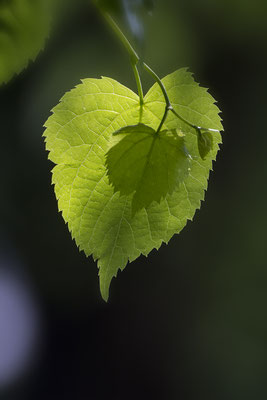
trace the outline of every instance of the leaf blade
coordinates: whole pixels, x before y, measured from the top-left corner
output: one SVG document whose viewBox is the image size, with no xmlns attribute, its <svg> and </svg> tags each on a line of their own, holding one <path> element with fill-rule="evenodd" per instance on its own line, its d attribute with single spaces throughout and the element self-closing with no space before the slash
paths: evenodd
<svg viewBox="0 0 267 400">
<path fill-rule="evenodd" d="M 110 186 L 105 165 L 105 154 L 113 144 L 113 132 L 123 128 L 125 124 L 134 125 L 139 121 L 139 109 L 138 96 L 122 85 L 108 78 L 103 78 L 99 80 L 87 80 L 64 96 L 59 105 L 53 110 L 53 114 L 46 123 L 46 147 L 50 152 L 49 157 L 56 165 L 53 170 L 53 181 L 59 208 L 78 246 L 87 256 L 92 255 L 98 262 L 102 297 L 107 300 L 111 281 L 119 269 L 123 270 L 128 262 L 134 260 L 142 254 L 147 255 L 154 249 L 158 249 L 163 242 L 167 243 L 173 235 L 179 233 L 193 216 L 203 200 L 212 163 L 216 156 L 221 138 L 220 133 L 214 133 L 214 147 L 203 161 L 199 155 L 196 131 L 185 126 L 170 114 L 164 125 L 164 130 L 181 129 L 185 134 L 185 144 L 192 157 L 190 173 L 181 185 L 159 203 L 154 202 L 133 216 L 131 210 L 132 195 L 121 196 Z M 142 122 L 155 130 L 164 111 L 164 99 L 156 83 L 145 97 Z M 198 86 L 185 72 L 178 71 L 163 80 L 168 87 L 174 100 L 182 97 L 184 85 Z M 195 105 L 192 112 L 197 123 L 206 119 L 207 114 L 212 120 L 210 128 L 221 129 L 220 118 L 212 97 L 208 95 L 203 109 L 195 113 Z M 85 143 L 86 151 L 79 154 L 71 152 L 77 147 L 83 149 Z M 80 122 L 72 124 L 73 110 L 80 117 L 75 120 Z M 204 94 L 200 89 L 196 98 L 201 102 Z M 82 146 L 76 130 L 85 142 Z M 175 93 L 169 88 L 176 86 Z M 105 111 L 114 111 L 115 115 Z"/>
</svg>

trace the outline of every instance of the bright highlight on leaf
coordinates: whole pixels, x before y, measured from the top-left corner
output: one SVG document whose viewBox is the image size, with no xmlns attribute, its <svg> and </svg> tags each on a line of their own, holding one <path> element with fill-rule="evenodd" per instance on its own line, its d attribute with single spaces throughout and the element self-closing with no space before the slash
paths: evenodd
<svg viewBox="0 0 267 400">
<path fill-rule="evenodd" d="M 43 48 L 45 39 L 48 33 L 49 19 L 49 6 L 50 0 L 5 0 L 0 2 L 0 84 L 7 81 L 15 74 L 20 72 L 28 64 L 29 60 L 34 60 L 41 49 Z"/>
<path fill-rule="evenodd" d="M 154 201 L 158 202 L 168 194 L 172 194 L 189 173 L 190 158 L 186 150 L 183 137 L 179 136 L 176 130 L 165 130 L 158 133 L 149 126 L 142 124 L 125 127 L 115 133 L 121 140 L 108 151 L 107 156 L 107 170 L 109 181 L 114 188 L 115 192 L 120 192 L 121 195 L 129 195 L 134 192 L 132 203 L 132 208 L 133 214 L 142 209 L 147 207 Z"/>
<path fill-rule="evenodd" d="M 213 146 L 213 135 L 211 132 L 207 131 L 203 131 L 199 130 L 198 133 L 198 147 L 201 158 L 204 159 L 211 150 Z"/>
<path fill-rule="evenodd" d="M 158 249 L 164 241 L 166 243 L 186 226 L 187 220 L 191 220 L 203 199 L 213 161 L 216 157 L 221 136 L 218 132 L 213 132 L 213 146 L 204 160 L 200 157 L 197 132 L 176 117 L 173 113 L 169 113 L 162 130 L 180 130 L 184 135 L 183 139 L 188 152 L 192 157 L 189 173 L 181 184 L 177 186 L 171 194 L 166 194 L 159 203 L 155 201 L 132 216 L 132 194 L 123 196 L 115 192 L 109 181 L 106 165 L 106 155 L 114 143 L 114 132 L 128 125 L 137 125 L 140 121 L 139 97 L 129 89 L 110 78 L 87 79 L 65 95 L 53 110 L 53 114 L 46 123 L 46 147 L 49 152 L 49 157 L 56 165 L 53 170 L 53 181 L 59 208 L 78 246 L 87 256 L 92 255 L 98 262 L 101 292 L 104 299 L 108 300 L 110 281 L 116 276 L 119 269 L 123 270 L 128 262 L 133 261 L 142 254 L 148 255 L 154 248 Z M 184 68 L 169 75 L 162 80 L 166 88 L 174 109 L 186 120 L 197 126 L 203 126 L 210 129 L 222 130 L 221 119 L 213 98 L 204 88 L 199 87 L 190 74 Z M 141 122 L 153 130 L 157 129 L 164 113 L 166 103 L 158 84 L 154 84 L 145 97 Z"/>
</svg>

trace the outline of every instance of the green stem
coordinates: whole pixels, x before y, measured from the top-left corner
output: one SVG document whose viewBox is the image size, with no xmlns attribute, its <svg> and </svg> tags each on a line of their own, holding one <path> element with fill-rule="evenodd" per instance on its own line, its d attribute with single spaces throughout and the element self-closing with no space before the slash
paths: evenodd
<svg viewBox="0 0 267 400">
<path fill-rule="evenodd" d="M 168 96 L 166 89 L 163 83 L 157 74 L 145 63 L 143 63 L 144 67 L 144 68 L 153 78 L 159 85 L 161 89 L 165 99 L 166 105 L 166 107 L 169 107 L 169 111 L 172 108 L 171 103 Z"/>
<path fill-rule="evenodd" d="M 121 42 L 122 42 L 131 58 L 132 62 L 136 64 L 137 64 L 139 60 L 139 56 L 138 55 L 134 49 L 129 41 L 123 33 L 119 27 L 110 15 L 101 9 L 100 11 L 114 32 L 119 38 Z"/>
<path fill-rule="evenodd" d="M 192 124 L 186 120 L 181 116 L 172 108 L 171 110 L 176 117 L 177 117 L 183 122 L 194 129 L 199 130 L 204 128 L 202 128 L 197 126 L 193 124 Z"/>
<path fill-rule="evenodd" d="M 172 110 L 172 106 L 170 101 L 165 87 L 163 83 L 157 74 L 145 63 L 143 63 L 144 68 L 153 78 L 159 85 L 161 89 L 165 99 L 166 105 L 164 114 L 157 130 L 157 133 L 159 133 L 167 117 L 169 111 Z"/>
<path fill-rule="evenodd" d="M 138 55 L 134 49 L 129 41 L 119 27 L 110 15 L 101 9 L 100 10 L 101 12 L 107 22 L 124 46 L 130 57 L 130 60 L 131 64 L 134 74 L 137 86 L 140 101 L 141 108 L 144 102 L 143 97 L 143 92 L 142 85 L 137 65 L 140 59 Z"/>
<path fill-rule="evenodd" d="M 171 107 L 171 112 L 173 112 L 173 114 L 183 122 L 192 128 L 198 131 L 205 130 L 203 131 L 216 132 L 220 132 L 219 130 L 207 128 L 202 127 L 192 124 L 185 119 L 180 115 L 172 108 Z"/>
<path fill-rule="evenodd" d="M 133 70 L 137 86 L 139 96 L 140 100 L 140 106 L 142 107 L 143 103 L 144 105 L 144 100 L 143 93 L 142 84 L 141 80 L 137 66 L 137 63 L 133 64 L 131 63 Z"/>
<path fill-rule="evenodd" d="M 161 130 L 162 127 L 167 117 L 169 110 L 169 106 L 166 105 L 164 114 L 158 128 L 156 132 L 158 134 Z"/>
</svg>

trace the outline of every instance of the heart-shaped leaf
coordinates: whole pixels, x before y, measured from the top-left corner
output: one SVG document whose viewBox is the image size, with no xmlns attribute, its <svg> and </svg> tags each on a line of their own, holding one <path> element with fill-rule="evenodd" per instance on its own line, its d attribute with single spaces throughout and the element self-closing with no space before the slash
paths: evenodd
<svg viewBox="0 0 267 400">
<path fill-rule="evenodd" d="M 108 298 L 110 282 L 120 269 L 124 269 L 128 261 L 132 261 L 142 254 L 147 255 L 154 248 L 158 249 L 163 242 L 167 243 L 174 234 L 178 233 L 185 227 L 187 220 L 191 220 L 203 199 L 213 161 L 216 157 L 221 136 L 217 131 L 213 134 L 213 147 L 204 160 L 199 155 L 197 132 L 170 112 L 162 130 L 178 129 L 184 133 L 185 146 L 192 157 L 190 172 L 182 184 L 158 203 L 153 202 L 132 216 L 132 194 L 120 196 L 109 183 L 106 166 L 106 154 L 114 143 L 114 132 L 128 125 L 135 125 L 140 122 L 156 130 L 165 111 L 165 100 L 158 85 L 154 85 L 145 96 L 141 122 L 140 113 L 139 98 L 134 92 L 110 78 L 86 79 L 74 89 L 67 93 L 53 110 L 53 114 L 46 123 L 46 147 L 49 152 L 49 157 L 56 165 L 53 170 L 53 181 L 59 208 L 77 244 L 88 256 L 92 254 L 98 262 L 101 292 L 104 299 Z M 184 119 L 197 126 L 222 130 L 218 108 L 214 104 L 214 100 L 207 90 L 199 86 L 184 68 L 162 79 L 174 108 Z"/>
</svg>

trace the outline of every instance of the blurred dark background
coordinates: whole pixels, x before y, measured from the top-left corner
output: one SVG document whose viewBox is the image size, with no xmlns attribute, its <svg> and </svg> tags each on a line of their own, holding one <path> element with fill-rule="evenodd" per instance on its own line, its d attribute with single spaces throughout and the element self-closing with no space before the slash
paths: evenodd
<svg viewBox="0 0 267 400">
<path fill-rule="evenodd" d="M 0 400 L 63 399 L 91 400 L 113 399 L 224 400 L 253 399 L 262 400 L 267 398 L 267 260 L 266 239 L 267 217 L 266 102 L 267 82 L 267 3 L 263 0 L 157 0 L 152 15 L 145 16 L 141 23 L 144 28 L 144 41 L 138 43 L 146 60 L 162 77 L 180 67 L 189 66 L 201 84 L 208 87 L 222 109 L 225 130 L 222 147 L 210 178 L 206 200 L 192 222 L 165 247 L 133 262 L 112 282 L 109 304 L 104 303 L 100 297 L 96 264 L 78 251 L 59 212 L 51 183 L 51 164 L 47 159 L 42 136 L 44 123 L 62 95 L 86 77 L 109 76 L 136 90 L 127 55 L 87 1 L 66 0 L 54 21 L 45 49 L 25 71 L 0 89 L 1 141 L 0 256 Z M 143 72 L 142 77 L 146 90 L 153 83 Z"/>
</svg>

